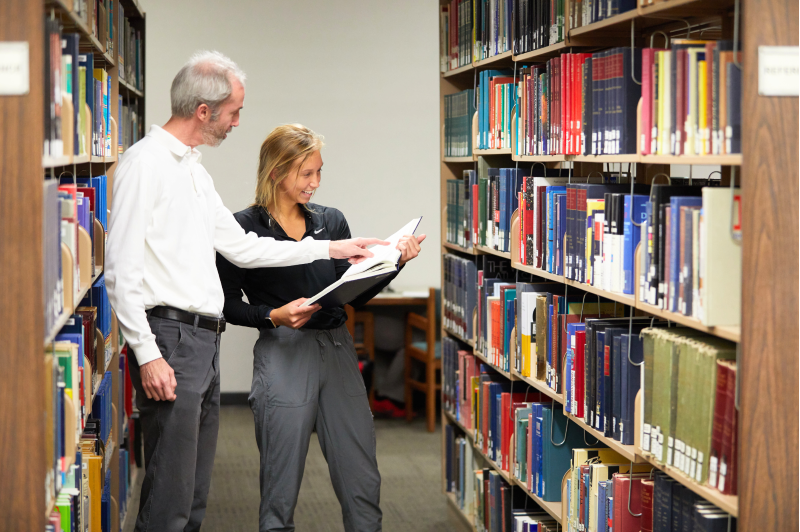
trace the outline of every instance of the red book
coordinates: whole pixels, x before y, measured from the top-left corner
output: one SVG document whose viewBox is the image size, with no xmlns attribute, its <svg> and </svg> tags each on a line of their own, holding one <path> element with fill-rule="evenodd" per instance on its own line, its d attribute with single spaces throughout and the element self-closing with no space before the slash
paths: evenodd
<svg viewBox="0 0 800 532">
<path fill-rule="evenodd" d="M 736 372 L 735 362 L 719 361 L 718 365 L 724 366 L 727 372 L 726 381 L 726 393 L 725 422 L 723 426 L 722 456 L 720 466 L 720 472 L 718 480 L 718 488 L 722 493 L 733 495 L 737 493 L 736 478 L 736 465 L 737 413 L 735 406 Z"/>
<path fill-rule="evenodd" d="M 490 360 L 493 365 L 498 366 L 499 356 L 502 351 L 503 339 L 502 300 L 498 301 L 491 301 L 492 336 L 492 351 L 490 354 Z"/>
<path fill-rule="evenodd" d="M 628 473 L 614 473 L 613 478 L 614 508 L 613 513 L 614 532 L 639 532 L 641 528 L 642 500 L 641 501 L 642 489 L 641 484 L 643 479 L 634 477 L 630 479 Z M 629 505 L 629 493 L 630 494 L 630 507 Z M 634 518 L 634 514 L 640 516 Z"/>
<path fill-rule="evenodd" d="M 641 483 L 641 502 L 642 506 L 641 527 L 641 532 L 653 532 L 653 503 L 654 481 L 650 480 L 643 480 Z"/>
<path fill-rule="evenodd" d="M 585 187 L 577 189 L 576 204 L 576 212 L 579 222 L 575 224 L 579 231 L 579 236 L 577 240 L 577 274 L 576 279 L 580 282 L 585 282 L 585 235 L 586 233 L 585 224 L 587 216 L 587 196 Z"/>
<path fill-rule="evenodd" d="M 565 105 L 567 101 L 566 97 L 567 93 L 567 76 L 568 70 L 567 66 L 569 58 L 572 54 L 566 54 L 562 56 L 563 60 L 559 62 L 559 68 L 558 72 L 559 80 L 559 92 L 558 101 L 560 121 L 559 132 L 559 154 L 566 154 L 566 132 L 568 128 L 567 118 L 568 119 L 566 111 L 568 106 Z"/>
<path fill-rule="evenodd" d="M 546 247 L 547 237 L 547 232 L 544 226 L 546 220 L 546 216 L 544 212 L 546 206 L 546 202 L 545 198 L 546 194 L 546 186 L 541 186 L 536 189 L 537 199 L 537 218 L 535 222 L 539 228 L 538 233 L 536 268 L 543 269 L 544 252 Z"/>
<path fill-rule="evenodd" d="M 707 73 L 706 78 L 706 100 L 702 103 L 706 106 L 707 128 L 702 132 L 703 136 L 703 141 L 705 148 L 704 154 L 711 154 L 711 135 L 713 111 L 713 66 L 714 50 L 717 44 L 717 41 L 708 41 L 705 46 L 705 56 Z"/>
<path fill-rule="evenodd" d="M 576 331 L 575 336 L 575 355 L 572 367 L 573 369 L 572 385 L 574 396 L 574 401 L 572 407 L 572 414 L 578 418 L 583 419 L 584 415 L 584 369 L 585 331 Z"/>
<path fill-rule="evenodd" d="M 563 115 L 564 141 L 564 154 L 570 154 L 572 150 L 572 109 L 570 104 L 571 100 L 572 84 L 572 72 L 573 54 L 563 54 L 564 73 L 562 85 L 564 97 Z"/>
<path fill-rule="evenodd" d="M 709 458 L 709 485 L 716 488 L 718 484 L 718 476 L 723 444 L 723 428 L 726 420 L 727 394 L 727 379 L 729 372 L 723 361 L 717 361 L 717 374 L 716 389 L 712 427 L 712 433 L 711 452 Z"/>
<path fill-rule="evenodd" d="M 471 200 L 472 198 L 472 209 L 473 225 L 472 230 L 473 232 L 471 242 L 472 246 L 476 246 L 479 241 L 479 218 L 480 220 L 479 211 L 479 186 L 476 184 L 472 186 Z"/>
<path fill-rule="evenodd" d="M 518 200 L 518 222 L 519 226 L 518 241 L 518 255 L 517 259 L 520 263 L 525 264 L 525 217 L 526 204 L 525 200 L 526 196 L 521 192 L 517 192 Z M 523 177 L 523 191 L 526 182 L 528 177 Z"/>
<path fill-rule="evenodd" d="M 522 404 L 524 407 L 524 401 L 534 401 L 539 399 L 532 399 L 529 393 L 527 399 L 525 392 L 517 392 L 512 395 L 509 393 L 501 393 L 501 411 L 502 415 L 501 426 L 501 456 L 502 460 L 501 465 L 502 469 L 507 472 L 514 472 L 511 468 L 510 451 L 512 438 L 515 428 L 515 413 L 514 404 Z"/>
</svg>

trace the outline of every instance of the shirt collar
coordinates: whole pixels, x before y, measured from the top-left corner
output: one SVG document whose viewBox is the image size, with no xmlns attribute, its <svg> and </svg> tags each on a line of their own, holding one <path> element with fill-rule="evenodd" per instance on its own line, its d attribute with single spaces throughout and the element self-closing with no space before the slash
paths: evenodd
<svg viewBox="0 0 800 532">
<path fill-rule="evenodd" d="M 182 159 L 187 159 L 191 162 L 200 163 L 202 156 L 201 152 L 195 148 L 191 148 L 184 144 L 173 135 L 157 125 L 153 124 L 148 134 L 157 140 L 163 145 L 170 150 L 173 154 Z"/>
</svg>

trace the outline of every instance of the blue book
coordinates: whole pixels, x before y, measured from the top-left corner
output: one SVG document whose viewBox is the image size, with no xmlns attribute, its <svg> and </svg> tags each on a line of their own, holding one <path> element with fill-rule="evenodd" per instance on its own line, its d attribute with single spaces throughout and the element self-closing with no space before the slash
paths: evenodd
<svg viewBox="0 0 800 532">
<path fill-rule="evenodd" d="M 613 532 L 614 526 L 613 518 L 614 514 L 614 496 L 608 496 L 606 500 L 606 512 L 608 525 L 605 532 Z"/>
<path fill-rule="evenodd" d="M 584 486 L 584 491 L 585 495 L 584 504 L 585 511 L 584 518 L 584 522 L 588 528 L 590 521 L 589 512 L 590 508 L 591 492 L 590 485 L 591 487 L 591 477 L 589 472 L 582 475 L 582 479 Z"/>
<path fill-rule="evenodd" d="M 547 362 L 546 381 L 547 385 L 552 387 L 553 384 L 551 378 L 551 368 L 553 368 L 552 353 L 552 341 L 546 341 L 546 358 Z M 547 339 L 552 338 L 553 330 L 553 305 L 548 305 L 547 328 Z"/>
<path fill-rule="evenodd" d="M 546 222 L 547 226 L 547 245 L 546 270 L 551 273 L 554 273 L 555 259 L 555 251 L 554 244 L 555 236 L 554 232 L 555 226 L 555 200 L 554 196 L 559 193 L 564 194 L 567 188 L 563 186 L 550 186 L 546 187 L 547 209 L 547 218 Z"/>
<path fill-rule="evenodd" d="M 649 283 L 645 283 L 649 277 L 649 273 L 651 263 L 652 243 L 652 233 L 653 229 L 652 222 L 653 219 L 652 202 L 648 200 L 645 204 L 645 224 L 641 229 L 645 231 L 644 247 L 641 254 L 642 260 L 642 267 L 639 276 L 639 300 L 648 302 L 649 287 Z"/>
<path fill-rule="evenodd" d="M 523 170 L 516 168 L 508 169 L 508 183 L 506 200 L 507 202 L 507 224 L 505 228 L 504 251 L 510 252 L 511 232 L 511 219 L 515 210 L 518 208 L 519 199 L 517 194 L 521 189 L 523 181 Z"/>
<path fill-rule="evenodd" d="M 621 335 L 621 395 L 622 399 L 620 429 L 620 442 L 625 445 L 630 445 L 634 444 L 635 404 L 635 398 L 641 387 L 641 367 L 634 365 L 643 363 L 643 342 L 638 333 Z M 628 349 L 630 349 L 630 362 L 628 358 Z"/>
<path fill-rule="evenodd" d="M 444 424 L 445 430 L 445 454 L 446 452 L 445 460 L 446 488 L 448 492 L 454 492 L 454 483 L 452 477 L 452 468 L 454 437 L 454 430 L 452 425 L 448 424 Z"/>
<path fill-rule="evenodd" d="M 561 482 L 564 475 L 571 467 L 572 452 L 573 448 L 582 448 L 586 445 L 583 439 L 583 432 L 579 430 L 567 430 L 568 420 L 559 404 L 554 407 L 543 409 L 542 435 L 541 465 L 542 469 L 541 498 L 548 502 L 556 502 L 561 500 Z M 562 445 L 555 445 L 562 442 Z"/>
<path fill-rule="evenodd" d="M 685 209 L 683 215 L 682 226 L 685 236 L 683 255 L 684 259 L 682 266 L 683 279 L 682 284 L 684 288 L 682 298 L 679 289 L 679 309 L 681 313 L 692 316 L 693 294 L 694 285 L 693 280 L 694 269 L 692 236 L 694 227 L 693 218 L 693 211 L 697 209 Z"/>
<path fill-rule="evenodd" d="M 566 204 L 566 194 L 559 194 L 557 207 L 558 211 L 557 220 L 558 227 L 556 245 L 556 275 L 564 275 L 564 239 L 566 232 L 566 213 L 567 209 Z"/>
<path fill-rule="evenodd" d="M 572 368 L 574 352 L 571 347 L 568 346 L 566 351 L 565 362 L 566 372 L 565 387 L 564 391 L 565 395 L 564 410 L 570 414 L 572 411 L 571 406 L 572 376 Z"/>
<path fill-rule="evenodd" d="M 669 286 L 667 305 L 667 309 L 673 312 L 678 312 L 678 294 L 680 271 L 680 232 L 681 220 L 680 213 L 681 207 L 702 207 L 702 197 L 692 196 L 674 196 L 670 198 L 670 231 L 668 243 L 669 243 L 669 261 L 670 275 L 668 280 Z"/>
<path fill-rule="evenodd" d="M 645 205 L 648 197 L 644 195 L 626 195 L 624 198 L 624 238 L 623 261 L 624 280 L 623 293 L 631 295 L 634 293 L 635 281 L 634 276 L 635 268 L 634 264 L 635 252 L 641 238 L 641 224 L 645 223 L 646 215 Z M 638 226 L 631 222 L 631 211 L 633 215 L 633 220 Z"/>
<path fill-rule="evenodd" d="M 607 521 L 606 518 L 606 504 L 607 492 L 606 492 L 608 481 L 600 481 L 598 484 L 598 507 L 596 529 L 598 532 L 606 530 Z"/>
<path fill-rule="evenodd" d="M 504 370 L 508 372 L 510 368 L 511 353 L 510 352 L 511 340 L 512 332 L 514 328 L 516 312 L 516 290 L 506 290 L 504 340 Z"/>
<path fill-rule="evenodd" d="M 535 429 L 536 451 L 536 459 L 534 463 L 536 467 L 535 472 L 535 483 L 532 491 L 541 499 L 544 479 L 543 480 L 543 473 L 542 463 L 543 459 L 542 451 L 543 441 L 543 417 L 537 417 L 535 420 Z M 549 405 L 542 407 L 542 412 L 550 408 Z"/>
</svg>

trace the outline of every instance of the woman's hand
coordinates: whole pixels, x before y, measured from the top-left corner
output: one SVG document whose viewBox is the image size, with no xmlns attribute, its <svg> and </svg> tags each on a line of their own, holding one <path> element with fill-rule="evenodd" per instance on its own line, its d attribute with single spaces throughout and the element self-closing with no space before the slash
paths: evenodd
<svg viewBox="0 0 800 532">
<path fill-rule="evenodd" d="M 425 240 L 426 236 L 425 234 L 418 237 L 414 237 L 413 235 L 406 235 L 400 238 L 397 247 L 397 249 L 401 251 L 401 257 L 399 263 L 400 267 L 407 262 L 417 257 L 421 250 L 420 244 Z"/>
<path fill-rule="evenodd" d="M 276 327 L 281 326 L 286 326 L 295 329 L 300 328 L 306 324 L 314 313 L 321 309 L 320 305 L 315 304 L 304 307 L 300 307 L 308 298 L 300 298 L 281 307 L 272 310 L 269 316 Z"/>
</svg>

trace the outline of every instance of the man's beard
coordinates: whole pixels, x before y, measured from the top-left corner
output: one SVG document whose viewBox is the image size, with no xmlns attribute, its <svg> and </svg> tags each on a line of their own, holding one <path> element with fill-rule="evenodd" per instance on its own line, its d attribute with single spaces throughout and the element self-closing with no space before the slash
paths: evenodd
<svg viewBox="0 0 800 532">
<path fill-rule="evenodd" d="M 217 147 L 222 143 L 225 138 L 226 130 L 222 125 L 216 121 L 213 121 L 208 124 L 201 127 L 201 131 L 203 139 L 203 144 L 213 147 Z"/>
</svg>

